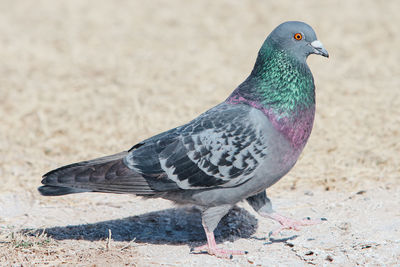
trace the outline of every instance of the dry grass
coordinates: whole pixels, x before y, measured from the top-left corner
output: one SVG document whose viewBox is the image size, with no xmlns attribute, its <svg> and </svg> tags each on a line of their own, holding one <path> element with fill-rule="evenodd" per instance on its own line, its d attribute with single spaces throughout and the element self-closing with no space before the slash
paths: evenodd
<svg viewBox="0 0 400 267">
<path fill-rule="evenodd" d="M 328 61 L 320 57 L 310 57 L 309 61 L 317 86 L 317 112 L 314 130 L 302 157 L 293 171 L 272 189 L 273 194 L 283 194 L 285 189 L 308 188 L 340 191 L 344 192 L 378 188 L 395 188 L 400 185 L 400 70 L 399 57 L 400 37 L 398 33 L 400 2 L 396 0 L 386 1 L 288 1 L 121 1 L 0 1 L 0 115 L 0 197 L 11 193 L 28 195 L 31 203 L 45 203 L 35 192 L 44 172 L 60 165 L 113 153 L 126 149 L 142 139 L 185 122 L 223 100 L 250 72 L 258 50 L 267 34 L 278 24 L 286 20 L 303 20 L 312 25 L 332 57 Z M 96 253 L 79 251 L 73 246 L 77 241 L 55 241 L 44 236 L 19 235 L 2 228 L 1 239 L 3 250 L 1 256 L 10 262 L 30 264 L 38 257 L 44 261 L 67 262 L 73 258 L 58 259 L 56 255 L 67 255 L 62 250 L 67 247 L 76 253 L 74 260 L 84 257 L 91 259 L 97 254 L 107 255 L 96 242 L 93 249 Z M 105 256 L 111 263 L 115 256 Z M 37 251 L 41 251 L 44 255 L 38 256 Z"/>
<path fill-rule="evenodd" d="M 138 261 L 134 242 L 113 244 L 112 239 L 97 242 L 79 241 L 60 242 L 48 237 L 44 230 L 39 232 L 33 230 L 29 231 L 18 231 L 10 229 L 0 229 L 0 263 L 12 265 L 32 266 L 37 265 L 48 265 L 52 266 L 67 265 L 74 266 L 78 265 L 93 266 L 111 266 L 117 264 L 135 266 L 134 262 Z M 80 244 L 77 246 L 78 242 L 87 244 Z M 86 248 L 82 250 L 82 245 Z"/>
</svg>

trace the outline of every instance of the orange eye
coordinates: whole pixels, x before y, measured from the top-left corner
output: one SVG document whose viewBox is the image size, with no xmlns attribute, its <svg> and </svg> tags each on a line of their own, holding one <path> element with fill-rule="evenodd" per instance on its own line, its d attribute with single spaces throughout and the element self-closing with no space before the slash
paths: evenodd
<svg viewBox="0 0 400 267">
<path fill-rule="evenodd" d="M 295 39 L 299 41 L 302 40 L 303 37 L 301 33 L 296 33 L 294 36 Z"/>
</svg>

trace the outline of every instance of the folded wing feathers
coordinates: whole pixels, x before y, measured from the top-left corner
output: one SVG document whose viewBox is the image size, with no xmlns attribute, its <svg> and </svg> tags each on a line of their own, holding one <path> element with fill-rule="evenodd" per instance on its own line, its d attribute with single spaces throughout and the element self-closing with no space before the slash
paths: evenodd
<svg viewBox="0 0 400 267">
<path fill-rule="evenodd" d="M 110 156 L 68 165 L 52 171 L 43 176 L 42 184 L 49 186 L 75 188 L 89 191 L 102 192 L 125 193 L 136 193 L 145 194 L 154 192 L 144 177 L 130 169 L 124 164 L 123 159 L 128 152 L 124 152 Z"/>
</svg>

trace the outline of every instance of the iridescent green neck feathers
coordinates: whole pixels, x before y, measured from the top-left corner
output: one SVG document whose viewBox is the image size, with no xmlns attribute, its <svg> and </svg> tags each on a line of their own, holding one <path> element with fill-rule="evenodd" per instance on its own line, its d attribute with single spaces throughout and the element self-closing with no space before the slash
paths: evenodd
<svg viewBox="0 0 400 267">
<path fill-rule="evenodd" d="M 245 98 L 250 101 L 255 101 L 265 109 L 272 109 L 277 115 L 285 117 L 293 115 L 302 110 L 314 107 L 315 103 L 314 81 L 311 73 L 305 61 L 296 57 L 285 51 L 275 49 L 272 45 L 268 45 L 268 38 L 260 51 L 252 73 L 233 93 L 230 97 L 240 97 Z"/>
<path fill-rule="evenodd" d="M 227 100 L 228 103 L 235 104 L 244 104 L 249 105 L 262 111 L 278 131 L 282 133 L 298 151 L 302 150 L 311 132 L 314 119 L 315 107 L 315 95 L 313 77 L 306 63 L 305 59 L 295 57 L 286 51 L 276 49 L 272 46 L 264 44 L 260 51 L 254 68 L 251 74 L 231 95 Z"/>
</svg>

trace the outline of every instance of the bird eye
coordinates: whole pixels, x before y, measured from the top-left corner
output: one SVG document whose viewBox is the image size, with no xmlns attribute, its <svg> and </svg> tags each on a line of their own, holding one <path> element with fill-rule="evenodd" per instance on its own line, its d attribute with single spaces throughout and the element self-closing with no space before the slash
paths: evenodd
<svg viewBox="0 0 400 267">
<path fill-rule="evenodd" d="M 303 37 L 301 33 L 297 33 L 294 35 L 294 39 L 299 41 L 302 40 Z"/>
</svg>

